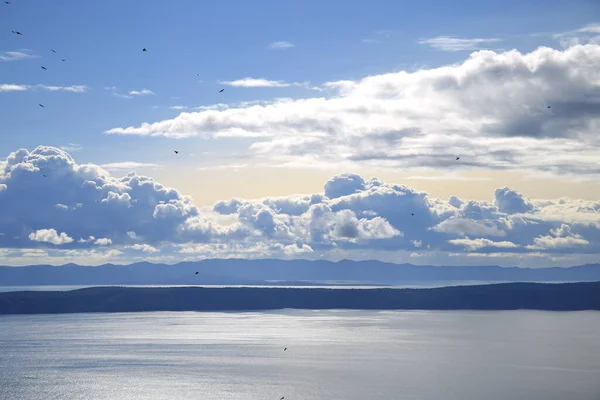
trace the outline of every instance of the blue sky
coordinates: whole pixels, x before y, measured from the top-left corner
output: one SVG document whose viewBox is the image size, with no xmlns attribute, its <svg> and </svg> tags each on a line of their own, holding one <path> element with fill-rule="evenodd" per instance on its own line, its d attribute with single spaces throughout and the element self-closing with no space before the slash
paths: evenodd
<svg viewBox="0 0 600 400">
<path fill-rule="evenodd" d="M 440 264 L 570 265 L 594 260 L 600 249 L 600 142 L 595 138 L 600 121 L 599 77 L 593 63 L 600 60 L 600 5 L 596 0 L 483 2 L 479 1 L 219 1 L 79 1 L 41 2 L 16 0 L 0 6 L 0 90 L 2 171 L 0 185 L 0 263 L 123 262 L 142 259 L 165 262 L 236 255 L 247 256 L 378 259 Z"/>
<path fill-rule="evenodd" d="M 130 160 L 145 162 L 158 159 L 165 163 L 164 146 L 172 146 L 168 141 L 106 137 L 102 132 L 113 127 L 166 119 L 178 113 L 169 106 L 202 105 L 268 99 L 274 96 L 304 97 L 315 95 L 304 88 L 227 89 L 223 94 L 216 94 L 222 86 L 216 81 L 240 79 L 247 76 L 267 79 L 315 83 L 360 78 L 367 75 L 426 65 L 432 67 L 462 60 L 470 51 L 442 52 L 416 42 L 420 39 L 446 35 L 483 38 L 496 37 L 506 39 L 496 47 L 518 48 L 525 51 L 554 41 L 549 37 L 531 38 L 525 34 L 540 32 L 563 32 L 594 22 L 592 17 L 600 12 L 594 1 L 514 1 L 492 2 L 470 1 L 372 1 L 368 3 L 356 1 L 251 2 L 237 1 L 202 2 L 194 1 L 121 1 L 83 2 L 79 1 L 41 2 L 17 0 L 1 8 L 0 23 L 6 28 L 0 39 L 0 49 L 7 52 L 28 49 L 40 58 L 0 63 L 0 76 L 3 83 L 63 85 L 84 85 L 90 88 L 85 94 L 37 92 L 0 93 L 0 105 L 3 111 L 3 138 L 0 149 L 5 154 L 20 147 L 32 148 L 40 144 L 61 146 L 70 143 L 82 144 L 83 148 L 78 156 L 88 161 L 100 163 Z M 117 86 L 121 93 L 147 88 L 157 94 L 130 99 L 112 97 L 104 88 Z M 269 50 L 268 43 L 287 40 L 296 46 L 287 50 Z M 22 36 L 10 34 L 12 29 L 24 32 Z M 377 43 L 362 43 L 364 39 L 381 41 Z M 43 103 L 47 109 L 37 109 L 37 103 Z"/>
</svg>

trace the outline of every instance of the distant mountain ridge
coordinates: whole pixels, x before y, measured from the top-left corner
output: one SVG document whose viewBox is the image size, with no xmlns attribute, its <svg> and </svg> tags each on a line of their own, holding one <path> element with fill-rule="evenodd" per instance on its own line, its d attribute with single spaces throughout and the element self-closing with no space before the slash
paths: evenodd
<svg viewBox="0 0 600 400">
<path fill-rule="evenodd" d="M 426 289 L 350 289 L 346 290 L 294 288 L 258 288 L 254 287 L 234 288 L 165 287 L 161 288 L 98 287 L 66 291 L 27 291 L 0 293 L 0 314 L 39 314 L 62 313 L 175 311 L 259 311 L 291 308 L 295 309 L 418 310 L 511 310 L 527 309 L 557 311 L 600 310 L 600 281 L 577 283 L 549 284 L 533 283 L 511 283 L 470 286 L 460 286 Z"/>
<path fill-rule="evenodd" d="M 187 285 L 193 284 L 210 285 L 270 285 L 275 281 L 292 285 L 329 282 L 364 284 L 395 285 L 416 282 L 450 281 L 533 282 L 569 282 L 600 281 L 600 264 L 589 264 L 565 268 L 529 268 L 486 266 L 473 267 L 459 266 L 417 266 L 409 264 L 396 264 L 377 261 L 359 261 L 343 260 L 336 262 L 321 260 L 287 260 L 265 259 L 256 260 L 242 259 L 209 259 L 196 262 L 184 262 L 173 265 L 147 263 L 143 262 L 126 265 L 106 264 L 92 267 L 69 264 L 58 266 L 43 265 L 20 267 L 0 267 L 0 286 L 75 285 Z"/>
</svg>

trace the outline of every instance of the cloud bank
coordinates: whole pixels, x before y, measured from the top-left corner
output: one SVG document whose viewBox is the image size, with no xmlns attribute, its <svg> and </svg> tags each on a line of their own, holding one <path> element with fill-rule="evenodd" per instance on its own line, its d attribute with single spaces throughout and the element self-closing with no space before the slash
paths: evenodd
<svg viewBox="0 0 600 400">
<path fill-rule="evenodd" d="M 600 45 L 586 44 L 559 50 L 543 47 L 526 54 L 514 50 L 506 52 L 480 51 L 472 54 L 462 63 L 432 69 L 376 75 L 353 81 L 327 82 L 323 86 L 328 96 L 297 99 L 276 99 L 267 103 L 208 108 L 195 112 L 184 112 L 172 119 L 106 130 L 106 134 L 168 137 L 253 138 L 248 150 L 251 156 L 279 164 L 336 166 L 341 165 L 401 169 L 442 169 L 446 171 L 469 169 L 519 170 L 532 174 L 575 177 L 579 179 L 600 179 L 600 168 L 597 162 L 599 139 L 597 134 L 600 119 Z"/>
<path fill-rule="evenodd" d="M 0 178 L 0 253 L 51 251 L 69 254 L 119 257 L 132 252 L 159 261 L 162 254 L 176 261 L 210 257 L 292 257 L 327 258 L 334 254 L 348 256 L 359 253 L 368 258 L 378 258 L 383 254 L 393 257 L 400 254 L 416 259 L 441 254 L 468 257 L 519 257 L 535 264 L 539 259 L 567 256 L 575 261 L 600 252 L 600 202 L 564 198 L 551 200 L 532 200 L 509 188 L 497 188 L 493 201 L 468 200 L 452 196 L 447 200 L 439 199 L 405 185 L 387 183 L 375 178 L 367 179 L 355 174 L 336 175 L 326 182 L 322 193 L 250 200 L 235 198 L 217 202 L 211 210 L 202 210 L 187 196 L 174 189 L 165 187 L 150 177 L 129 173 L 121 178 L 112 177 L 105 169 L 93 164 L 79 164 L 65 151 L 50 146 L 40 146 L 32 151 L 21 149 L 10 154 L 2 165 Z"/>
</svg>

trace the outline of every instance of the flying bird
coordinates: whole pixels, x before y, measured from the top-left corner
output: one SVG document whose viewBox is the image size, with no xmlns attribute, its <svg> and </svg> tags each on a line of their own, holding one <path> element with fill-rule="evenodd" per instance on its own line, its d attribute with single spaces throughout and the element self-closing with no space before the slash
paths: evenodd
<svg viewBox="0 0 600 400">
<path fill-rule="evenodd" d="M 195 274 L 196 275 L 198 275 L 200 273 L 196 271 Z"/>
<path fill-rule="evenodd" d="M 22 33 L 18 31 L 12 31 L 12 33 L 14 33 L 18 35 L 22 35 Z"/>
<path fill-rule="evenodd" d="M 460 158 L 461 157 L 456 157 L 456 160 L 459 160 Z"/>
<path fill-rule="evenodd" d="M 179 151 L 175 150 L 175 152 L 174 150 L 175 154 L 179 154 Z"/>
<path fill-rule="evenodd" d="M 549 109 L 552 107 L 549 105 L 546 107 Z"/>
<path fill-rule="evenodd" d="M 43 174 L 43 177 L 47 177 L 47 175 L 45 174 Z"/>
<path fill-rule="evenodd" d="M 145 48 L 144 47 L 142 51 L 145 52 L 148 50 Z"/>
<path fill-rule="evenodd" d="M 284 400 L 285 397 L 283 395 L 280 400 Z"/>
<path fill-rule="evenodd" d="M 410 214 L 413 216 L 416 214 L 412 213 Z"/>
<path fill-rule="evenodd" d="M 5 4 L 12 4 L 8 1 L 5 1 Z"/>
<path fill-rule="evenodd" d="M 46 70 L 48 69 L 44 66 L 42 66 L 40 67 L 44 70 Z"/>
<path fill-rule="evenodd" d="M 226 89 L 222 89 L 218 92 L 221 93 Z"/>
<path fill-rule="evenodd" d="M 68 61 L 66 59 L 62 59 L 63 62 Z"/>
<path fill-rule="evenodd" d="M 39 104 L 40 107 L 45 108 L 45 106 L 41 104 Z"/>
<path fill-rule="evenodd" d="M 50 50 L 54 53 L 58 53 L 53 49 Z"/>
<path fill-rule="evenodd" d="M 287 347 L 285 347 L 284 350 L 285 352 L 287 349 Z"/>
</svg>

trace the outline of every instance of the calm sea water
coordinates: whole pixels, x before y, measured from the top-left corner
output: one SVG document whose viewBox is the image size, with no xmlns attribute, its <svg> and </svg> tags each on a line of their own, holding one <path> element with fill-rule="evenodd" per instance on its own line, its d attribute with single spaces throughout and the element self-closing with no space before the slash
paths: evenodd
<svg viewBox="0 0 600 400">
<path fill-rule="evenodd" d="M 51 399 L 189 399 L 218 400 L 315 399 L 365 400 L 376 399 L 466 400 L 497 399 L 558 399 L 600 400 L 600 312 L 557 313 L 530 311 L 489 312 L 429 312 L 315 311 L 286 310 L 278 312 L 248 313 L 157 313 L 0 316 L 0 399 Z"/>
</svg>

